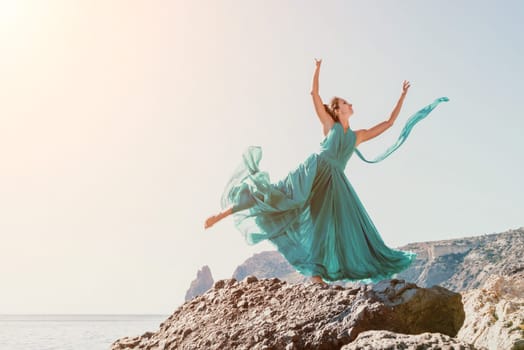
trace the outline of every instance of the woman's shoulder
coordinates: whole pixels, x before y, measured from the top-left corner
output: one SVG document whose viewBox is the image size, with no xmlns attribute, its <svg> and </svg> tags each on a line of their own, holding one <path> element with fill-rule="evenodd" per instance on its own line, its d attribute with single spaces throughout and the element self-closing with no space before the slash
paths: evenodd
<svg viewBox="0 0 524 350">
<path fill-rule="evenodd" d="M 365 135 L 366 129 L 360 129 L 358 130 L 353 130 L 353 131 L 355 135 L 355 148 L 363 142 L 365 141 Z"/>
</svg>

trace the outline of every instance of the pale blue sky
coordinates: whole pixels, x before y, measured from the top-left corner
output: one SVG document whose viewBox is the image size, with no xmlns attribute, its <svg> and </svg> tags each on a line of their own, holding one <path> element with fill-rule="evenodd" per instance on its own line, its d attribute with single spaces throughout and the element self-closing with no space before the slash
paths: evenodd
<svg viewBox="0 0 524 350">
<path fill-rule="evenodd" d="M 315 56 L 323 59 L 319 90 L 325 101 L 338 94 L 353 103 L 355 113 L 350 121 L 351 129 L 367 128 L 387 119 L 399 96 L 403 79 L 412 84 L 396 124 L 383 135 L 359 147 L 369 158 L 379 154 L 395 141 L 409 116 L 438 97 L 450 97 L 417 126 L 400 149 L 381 163 L 370 165 L 353 156 L 345 171 L 385 241 L 393 247 L 416 241 L 430 241 L 499 232 L 523 226 L 524 198 L 523 181 L 524 117 L 520 111 L 524 77 L 524 4 L 520 1 L 396 1 L 104 1 L 34 1 L 2 0 L 0 7 L 0 208 L 0 313 L 171 313 L 181 302 L 189 284 L 201 266 L 208 263 L 216 279 L 230 277 L 235 267 L 256 252 L 272 248 L 268 245 L 247 246 L 229 218 L 204 232 L 203 219 L 218 210 L 221 192 L 247 145 L 259 145 L 265 151 L 261 165 L 276 182 L 317 149 L 323 135 L 309 96 Z"/>
</svg>

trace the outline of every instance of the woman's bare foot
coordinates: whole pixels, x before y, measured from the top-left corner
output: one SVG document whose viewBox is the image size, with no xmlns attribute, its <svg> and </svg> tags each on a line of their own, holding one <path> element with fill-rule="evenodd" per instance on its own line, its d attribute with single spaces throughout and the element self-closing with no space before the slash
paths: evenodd
<svg viewBox="0 0 524 350">
<path fill-rule="evenodd" d="M 219 215 L 214 215 L 210 217 L 205 221 L 205 224 L 204 228 L 206 229 L 212 226 L 221 219 Z"/>
<path fill-rule="evenodd" d="M 226 217 L 232 214 L 232 208 L 230 208 L 216 215 L 214 215 L 206 219 L 204 227 L 206 229 L 212 226 L 217 222 Z"/>
<path fill-rule="evenodd" d="M 312 276 L 311 278 L 311 282 L 315 283 L 316 284 L 327 285 L 327 283 L 323 281 L 323 280 L 320 276 L 316 275 L 318 276 Z"/>
</svg>

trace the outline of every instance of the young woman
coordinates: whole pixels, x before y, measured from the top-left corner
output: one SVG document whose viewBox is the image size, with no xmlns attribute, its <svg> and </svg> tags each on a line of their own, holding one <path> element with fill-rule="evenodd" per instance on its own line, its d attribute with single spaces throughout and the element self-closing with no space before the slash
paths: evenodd
<svg viewBox="0 0 524 350">
<path fill-rule="evenodd" d="M 260 147 L 249 147 L 243 155 L 243 161 L 231 178 L 222 196 L 221 205 L 223 211 L 205 220 L 205 228 L 209 228 L 221 219 L 233 214 L 236 226 L 244 235 L 248 244 L 255 244 L 263 240 L 269 240 L 295 269 L 316 283 L 339 280 L 373 282 L 388 278 L 408 267 L 415 258 L 415 253 L 395 250 L 386 246 L 344 172 L 347 163 L 354 151 L 364 161 L 374 163 L 383 160 L 403 143 L 414 125 L 429 114 L 440 102 L 450 100 L 445 97 L 440 98 L 411 117 L 402 131 L 398 141 L 383 154 L 374 160 L 366 160 L 357 149 L 360 144 L 378 136 L 393 125 L 399 113 L 410 85 L 408 81 L 403 82 L 402 93 L 389 119 L 369 129 L 352 130 L 348 124 L 353 112 L 353 105 L 340 97 L 333 98 L 329 106 L 324 105 L 319 94 L 319 75 L 321 60 L 317 60 L 311 93 L 316 113 L 323 127 L 324 138 L 319 152 L 311 155 L 283 179 L 275 183 L 270 183 L 268 174 L 258 168 L 262 153 Z"/>
</svg>

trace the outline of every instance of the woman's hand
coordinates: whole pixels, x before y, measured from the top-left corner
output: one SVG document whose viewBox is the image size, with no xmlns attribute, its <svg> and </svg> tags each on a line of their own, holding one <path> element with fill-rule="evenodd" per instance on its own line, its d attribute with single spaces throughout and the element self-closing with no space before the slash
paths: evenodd
<svg viewBox="0 0 524 350">
<path fill-rule="evenodd" d="M 316 68 L 319 69 L 322 61 L 322 59 L 316 59 L 315 57 L 315 60 Z"/>
<path fill-rule="evenodd" d="M 389 126 L 393 125 L 393 124 L 398 116 L 403 103 L 405 97 L 410 86 L 410 84 L 408 81 L 404 80 L 403 82 L 402 93 L 390 117 L 387 122 Z"/>
<path fill-rule="evenodd" d="M 408 81 L 404 80 L 402 90 L 402 95 L 406 95 L 408 90 L 410 86 L 410 83 Z"/>
</svg>

